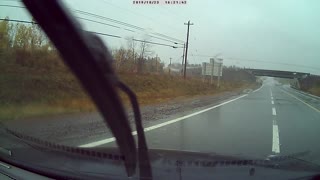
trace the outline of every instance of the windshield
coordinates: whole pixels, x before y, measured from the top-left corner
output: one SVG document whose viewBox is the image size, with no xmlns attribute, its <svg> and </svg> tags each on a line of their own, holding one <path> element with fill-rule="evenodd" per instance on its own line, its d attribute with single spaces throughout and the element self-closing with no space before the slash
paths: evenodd
<svg viewBox="0 0 320 180">
<path fill-rule="evenodd" d="M 320 126 L 320 38 L 318 34 L 320 13 L 314 8 L 320 5 L 319 1 L 249 1 L 195 1 L 191 0 L 167 1 L 119 1 L 105 0 L 81 1 L 62 0 L 70 13 L 81 25 L 81 29 L 87 33 L 98 36 L 107 47 L 113 59 L 111 63 L 116 76 L 136 94 L 139 103 L 148 149 L 173 150 L 179 152 L 191 152 L 255 157 L 264 159 L 271 156 L 287 156 L 303 152 L 312 152 L 312 156 L 301 158 L 309 162 L 320 164 L 320 146 L 318 142 Z M 55 46 L 20 0 L 0 1 L 0 121 L 3 126 L 16 132 L 51 143 L 79 148 L 118 148 L 115 136 L 86 89 L 66 63 Z M 130 101 L 124 92 L 117 91 L 126 111 L 131 132 L 136 140 L 137 136 L 134 114 Z M 3 137 L 0 142 L 0 147 L 4 147 L 11 141 Z"/>
</svg>

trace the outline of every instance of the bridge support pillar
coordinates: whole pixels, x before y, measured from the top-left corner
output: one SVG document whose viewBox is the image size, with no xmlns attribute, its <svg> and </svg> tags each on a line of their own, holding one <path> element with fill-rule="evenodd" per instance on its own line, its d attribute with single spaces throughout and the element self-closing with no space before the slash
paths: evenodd
<svg viewBox="0 0 320 180">
<path fill-rule="evenodd" d="M 294 87 L 298 89 L 300 89 L 300 86 L 299 79 L 297 78 L 292 79 L 294 80 L 293 83 L 294 83 Z"/>
</svg>

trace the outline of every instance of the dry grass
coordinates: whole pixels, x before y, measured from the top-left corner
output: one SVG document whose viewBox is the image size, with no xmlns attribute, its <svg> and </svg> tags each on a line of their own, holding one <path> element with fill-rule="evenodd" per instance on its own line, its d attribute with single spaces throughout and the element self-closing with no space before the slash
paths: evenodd
<svg viewBox="0 0 320 180">
<path fill-rule="evenodd" d="M 218 88 L 214 85 L 212 85 L 205 83 L 200 79 L 196 78 L 190 78 L 186 80 L 182 79 L 181 77 L 165 75 L 139 75 L 121 74 L 120 79 L 124 81 L 136 94 L 138 98 L 139 103 L 143 105 L 169 101 L 169 100 L 179 98 L 187 98 L 195 96 L 210 95 L 218 94 L 219 93 L 247 88 L 251 88 L 256 84 L 252 83 L 242 83 L 226 82 L 222 82 L 220 88 Z M 121 97 L 124 97 L 123 93 Z M 127 101 L 127 99 L 124 100 Z"/>
<path fill-rule="evenodd" d="M 81 88 L 77 80 L 68 72 L 52 72 L 34 71 L 30 69 L 22 68 L 15 68 L 6 71 L 2 71 L 0 78 L 0 84 L 1 88 L 0 93 L 1 100 L 0 105 L 0 120 L 6 120 L 39 116 L 45 116 L 70 113 L 75 113 L 93 111 L 97 110 L 91 100 Z M 152 104 L 168 101 L 177 98 L 189 98 L 189 97 L 213 94 L 249 87 L 252 84 L 244 83 L 240 83 L 222 82 L 221 86 L 218 90 L 215 86 L 203 82 L 199 79 L 190 79 L 185 80 L 180 77 L 176 77 L 167 75 L 156 75 L 148 74 L 144 75 L 130 74 L 119 74 L 121 80 L 127 84 L 136 94 L 141 105 Z M 120 94 L 126 105 L 128 105 L 128 98 L 122 93 Z"/>
<path fill-rule="evenodd" d="M 320 96 L 320 86 L 316 86 L 314 87 L 313 87 L 310 89 L 309 90 L 310 93 L 316 95 L 316 96 Z"/>
</svg>

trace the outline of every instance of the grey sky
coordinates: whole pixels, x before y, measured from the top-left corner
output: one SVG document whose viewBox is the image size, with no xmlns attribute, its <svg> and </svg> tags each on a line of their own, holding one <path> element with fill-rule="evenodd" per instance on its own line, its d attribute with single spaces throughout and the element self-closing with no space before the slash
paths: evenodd
<svg viewBox="0 0 320 180">
<path fill-rule="evenodd" d="M 316 74 L 320 74 L 320 13 L 319 9 L 320 5 L 320 1 L 316 0 L 198 0 L 187 0 L 187 5 L 134 5 L 131 0 L 92 0 L 88 1 L 72 0 L 65 0 L 68 7 L 90 12 L 125 22 L 147 29 L 145 32 L 140 31 L 132 32 L 122 29 L 118 29 L 90 22 L 83 21 L 84 29 L 123 36 L 132 36 L 141 39 L 151 32 L 158 32 L 185 41 L 186 37 L 186 26 L 182 24 L 190 19 L 194 24 L 190 29 L 189 63 L 199 63 L 209 61 L 209 57 L 202 57 L 192 56 L 197 54 L 206 55 L 214 55 L 218 53 L 222 53 L 221 57 L 226 65 L 233 65 L 257 68 L 300 71 Z M 164 62 L 168 63 L 171 56 L 174 62 L 181 62 L 182 49 L 175 49 L 167 47 L 153 45 L 152 49 Z M 21 9 L 16 9 L 0 7 L 0 17 L 9 16 L 10 18 L 29 19 Z M 108 37 L 102 37 L 110 47 L 115 47 L 126 46 L 126 41 L 123 39 L 116 39 Z M 303 65 L 303 66 L 281 65 L 273 63 L 267 63 L 248 61 L 244 60 L 254 60 Z M 150 41 L 172 44 L 168 42 L 151 38 Z M 17 4 L 17 3 L 9 1 L 1 1 L 1 4 Z M 87 17 L 78 14 L 79 17 Z M 86 18 L 94 19 L 91 16 Z M 310 68 L 303 67 L 308 65 Z"/>
</svg>

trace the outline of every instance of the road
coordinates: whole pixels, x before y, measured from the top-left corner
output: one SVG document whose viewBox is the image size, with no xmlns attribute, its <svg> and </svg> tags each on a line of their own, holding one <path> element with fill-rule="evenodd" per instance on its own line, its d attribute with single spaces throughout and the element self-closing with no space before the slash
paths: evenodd
<svg viewBox="0 0 320 180">
<path fill-rule="evenodd" d="M 216 101 L 210 100 L 213 104 L 182 113 L 178 113 L 173 117 L 155 120 L 150 123 L 144 123 L 149 148 L 182 150 L 187 151 L 216 153 L 224 155 L 242 155 L 249 158 L 232 160 L 231 156 L 225 160 L 219 162 L 219 156 L 200 156 L 196 153 L 176 153 L 160 151 L 153 151 L 152 165 L 159 170 L 154 173 L 154 177 L 160 177 L 165 171 L 166 177 L 174 179 L 184 177 L 197 178 L 199 174 L 218 179 L 232 179 L 242 177 L 247 180 L 253 170 L 248 160 L 257 165 L 252 172 L 257 172 L 255 178 L 275 179 L 271 177 L 287 179 L 298 176 L 303 177 L 311 174 L 304 172 L 299 172 L 294 168 L 301 169 L 311 167 L 317 171 L 320 163 L 320 146 L 318 142 L 320 123 L 320 102 L 318 98 L 303 94 L 287 86 L 280 85 L 270 77 L 260 88 L 253 91 L 248 90 L 243 93 Z M 0 141 L 4 142 L 0 153 L 9 154 L 9 158 L 26 159 L 24 162 L 32 161 L 36 155 L 39 162 L 48 162 L 54 167 L 60 166 L 74 172 L 72 162 L 78 167 L 83 167 L 86 173 L 103 172 L 126 175 L 122 166 L 116 166 L 119 156 L 109 154 L 107 159 L 103 158 L 97 162 L 96 157 L 91 152 L 92 162 L 99 165 L 89 165 L 88 156 L 73 156 L 69 153 L 62 157 L 60 152 L 52 153 L 36 146 L 29 145 L 24 149 L 25 144 L 8 135 L 4 129 L 0 129 Z M 62 136 L 66 134 L 56 127 L 66 127 L 77 140 L 72 143 L 66 138 L 61 137 L 59 144 L 82 147 L 105 147 L 116 146 L 115 140 L 110 133 L 103 132 L 98 136 L 93 136 L 89 138 L 80 137 L 84 130 L 99 135 L 99 129 L 94 128 L 102 125 L 93 120 L 95 125 L 87 128 L 89 119 L 101 119 L 96 112 L 85 116 L 78 116 L 71 118 L 60 118 L 59 122 L 55 119 L 25 120 L 23 125 L 20 120 L 14 125 L 19 125 L 20 129 L 27 129 L 23 134 L 29 135 L 49 141 L 51 136 Z M 312 151 L 311 156 L 291 156 L 290 160 L 281 162 L 277 159 L 271 162 L 278 163 L 283 167 L 289 167 L 290 171 L 280 171 L 276 168 L 265 168 L 266 162 L 257 159 L 265 158 L 270 155 L 282 155 L 281 160 L 287 155 L 297 154 L 306 151 Z M 28 138 L 31 141 L 56 148 L 62 151 L 76 152 L 76 150 L 63 146 L 57 146 L 46 142 Z M 50 136 L 41 136 L 45 133 L 35 133 L 41 129 L 45 131 L 54 130 Z M 188 166 L 185 168 L 175 162 L 188 162 Z M 208 162 L 216 169 L 198 168 L 201 167 L 208 167 Z M 80 126 L 76 131 L 72 130 L 72 126 Z M 85 165 L 81 165 L 81 158 L 85 159 Z M 197 154 L 196 158 L 191 156 L 191 154 Z M 70 125 L 62 126 L 62 122 Z M 67 160 L 69 154 L 72 161 Z M 50 157 L 55 160 L 50 162 Z M 105 166 L 107 161 L 110 166 Z"/>
<path fill-rule="evenodd" d="M 274 154 L 286 155 L 303 151 L 320 152 L 320 145 L 318 140 L 320 133 L 320 100 L 307 96 L 296 91 L 287 86 L 278 85 L 271 77 L 264 82 L 262 87 L 249 93 L 207 108 L 171 120 L 159 121 L 155 124 L 151 126 L 145 127 L 147 141 L 150 148 L 170 149 L 190 151 L 218 153 L 237 155 L 246 155 L 262 157 Z M 77 146 L 84 147 L 94 147 L 99 146 L 103 147 L 116 146 L 114 138 L 110 135 L 104 138 L 81 143 Z"/>
</svg>

